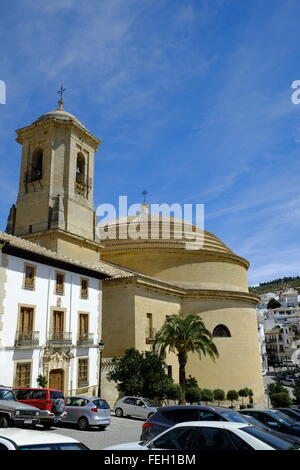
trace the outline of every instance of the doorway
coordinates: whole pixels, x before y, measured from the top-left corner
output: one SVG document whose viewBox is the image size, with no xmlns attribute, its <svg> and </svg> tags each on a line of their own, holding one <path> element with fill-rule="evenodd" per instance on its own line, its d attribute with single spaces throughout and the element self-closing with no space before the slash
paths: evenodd
<svg viewBox="0 0 300 470">
<path fill-rule="evenodd" d="M 53 369 L 50 371 L 49 378 L 49 388 L 60 390 L 62 390 L 64 393 L 64 371 L 61 369 Z"/>
</svg>

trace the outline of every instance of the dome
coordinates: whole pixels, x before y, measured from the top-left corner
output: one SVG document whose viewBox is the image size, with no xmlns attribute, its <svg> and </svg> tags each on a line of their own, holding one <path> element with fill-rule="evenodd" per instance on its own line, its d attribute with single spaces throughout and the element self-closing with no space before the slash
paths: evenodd
<svg viewBox="0 0 300 470">
<path fill-rule="evenodd" d="M 172 282 L 181 287 L 238 291 L 248 292 L 247 270 L 249 266 L 248 261 L 237 255 L 215 235 L 177 218 L 166 215 L 155 215 L 146 213 L 142 208 L 141 214 L 132 216 L 124 217 L 111 221 L 105 226 L 100 226 L 100 243 L 105 246 L 101 252 L 102 260 L 163 280 Z"/>
<path fill-rule="evenodd" d="M 39 117 L 34 123 L 36 123 L 49 120 L 56 120 L 61 121 L 74 122 L 84 128 L 86 127 L 82 124 L 82 123 L 77 117 L 70 113 L 66 111 L 62 108 L 58 108 L 57 110 L 54 110 L 46 113 Z"/>
</svg>

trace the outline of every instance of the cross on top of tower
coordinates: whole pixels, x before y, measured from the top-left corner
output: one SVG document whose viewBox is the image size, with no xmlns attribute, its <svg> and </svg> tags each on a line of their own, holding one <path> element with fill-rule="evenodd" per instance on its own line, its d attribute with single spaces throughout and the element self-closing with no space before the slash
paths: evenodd
<svg viewBox="0 0 300 470">
<path fill-rule="evenodd" d="M 60 98 L 58 102 L 59 106 L 59 109 L 63 109 L 63 105 L 64 103 L 63 98 L 63 94 L 66 90 L 66 88 L 64 88 L 63 83 L 60 88 L 57 92 L 60 96 Z"/>
<path fill-rule="evenodd" d="M 143 190 L 142 194 L 144 199 L 143 203 L 145 204 L 146 202 L 146 195 L 150 193 L 146 190 Z"/>
</svg>

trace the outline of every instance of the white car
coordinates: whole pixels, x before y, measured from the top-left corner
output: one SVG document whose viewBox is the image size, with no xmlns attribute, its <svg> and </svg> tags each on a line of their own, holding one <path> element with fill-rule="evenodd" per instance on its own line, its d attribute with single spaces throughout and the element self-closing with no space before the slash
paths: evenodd
<svg viewBox="0 0 300 470">
<path fill-rule="evenodd" d="M 50 432 L 43 431 L 13 428 L 0 429 L 0 450 L 89 450 L 85 445 L 75 439 Z"/>
<path fill-rule="evenodd" d="M 174 426 L 148 442 L 135 442 L 126 444 L 122 444 L 108 447 L 102 450 L 142 450 L 146 451 L 165 450 L 197 451 L 206 450 L 276 450 L 283 450 L 298 449 L 298 447 L 291 444 L 291 443 L 277 437 L 270 432 L 264 431 L 255 426 L 244 423 L 237 422 L 207 421 L 192 421 L 178 424 Z"/>
</svg>

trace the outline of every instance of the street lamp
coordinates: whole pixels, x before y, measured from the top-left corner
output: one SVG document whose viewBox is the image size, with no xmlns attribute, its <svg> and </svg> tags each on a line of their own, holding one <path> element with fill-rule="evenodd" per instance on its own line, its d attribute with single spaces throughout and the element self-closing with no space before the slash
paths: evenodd
<svg viewBox="0 0 300 470">
<path fill-rule="evenodd" d="M 102 364 L 102 352 L 104 348 L 104 340 L 103 342 L 102 338 L 98 344 L 99 352 L 99 373 L 98 390 L 98 396 L 100 399 L 101 395 L 101 382 Z"/>
</svg>

